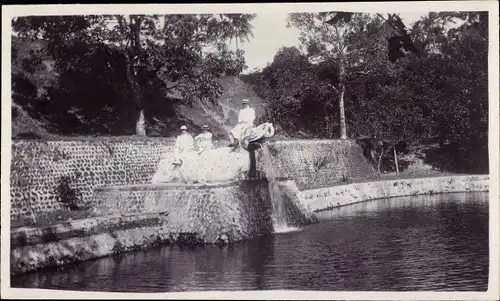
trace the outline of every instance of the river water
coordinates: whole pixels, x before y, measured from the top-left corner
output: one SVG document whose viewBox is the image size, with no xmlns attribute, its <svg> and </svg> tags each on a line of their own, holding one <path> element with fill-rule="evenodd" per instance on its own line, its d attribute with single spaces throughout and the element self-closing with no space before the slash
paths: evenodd
<svg viewBox="0 0 500 301">
<path fill-rule="evenodd" d="M 83 263 L 61 271 L 49 271 L 34 273 L 11 279 L 12 287 L 40 288 L 74 290 L 126 292 L 151 292 L 217 290 L 264 290 L 268 289 L 354 291 L 486 291 L 488 284 L 489 250 L 488 243 L 488 193 L 463 193 L 386 199 L 356 204 L 319 213 L 320 222 L 306 227 L 300 231 L 272 235 L 249 240 L 225 247 L 205 246 L 190 248 L 166 246 L 128 254 L 121 257 L 109 257 Z"/>
</svg>

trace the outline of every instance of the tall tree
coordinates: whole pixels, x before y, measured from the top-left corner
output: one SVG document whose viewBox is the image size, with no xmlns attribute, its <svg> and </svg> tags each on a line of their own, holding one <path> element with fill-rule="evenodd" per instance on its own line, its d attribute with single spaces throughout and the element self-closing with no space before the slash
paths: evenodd
<svg viewBox="0 0 500 301">
<path fill-rule="evenodd" d="M 79 43 L 90 45 L 106 45 L 118 51 L 123 58 L 125 74 L 132 100 L 136 107 L 137 120 L 136 133 L 145 136 L 144 111 L 147 101 L 143 97 L 142 86 L 153 78 L 160 78 L 165 93 L 172 93 L 189 100 L 195 97 L 209 101 L 217 98 L 221 92 L 216 79 L 226 70 L 221 70 L 221 62 L 234 60 L 237 64 L 231 64 L 232 72 L 240 72 L 244 67 L 243 53 L 240 51 L 235 54 L 225 51 L 222 56 L 205 53 L 204 49 L 211 45 L 218 45 L 233 37 L 251 34 L 251 21 L 256 15 L 230 14 L 203 14 L 201 15 L 109 15 L 91 16 L 41 16 L 19 17 L 13 21 L 13 27 L 18 36 L 46 40 L 49 44 L 49 50 L 57 60 L 61 68 L 71 68 L 75 61 L 92 54 L 93 48 L 88 52 L 77 54 L 68 52 L 69 46 Z M 224 51 L 224 46 L 216 49 Z"/>
<path fill-rule="evenodd" d="M 318 62 L 328 62 L 333 65 L 332 72 L 334 76 L 330 77 L 328 87 L 337 94 L 340 123 L 340 139 L 347 139 L 347 130 L 345 114 L 346 85 L 349 78 L 358 74 L 366 74 L 371 65 L 375 62 L 375 56 L 371 55 L 375 51 L 364 41 L 353 38 L 354 33 L 370 31 L 369 24 L 373 21 L 368 14 L 356 13 L 340 18 L 334 19 L 339 15 L 335 12 L 323 12 L 319 13 L 293 13 L 289 15 L 289 26 L 293 26 L 297 28 L 301 31 L 300 40 L 303 46 L 305 46 L 311 60 Z"/>
</svg>

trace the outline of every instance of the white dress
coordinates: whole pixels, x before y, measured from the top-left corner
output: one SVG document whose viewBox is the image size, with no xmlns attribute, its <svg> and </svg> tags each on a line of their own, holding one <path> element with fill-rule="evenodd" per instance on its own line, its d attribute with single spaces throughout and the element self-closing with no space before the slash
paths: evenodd
<svg viewBox="0 0 500 301">
<path fill-rule="evenodd" d="M 151 181 L 153 183 L 163 183 L 176 181 L 179 178 L 183 179 L 183 176 L 178 167 L 183 165 L 187 162 L 193 161 L 193 159 L 197 154 L 194 149 L 194 140 L 190 134 L 186 133 L 181 135 L 177 137 L 173 153 L 169 152 L 165 153 L 163 158 L 160 161 L 158 165 L 157 170 L 153 177 Z M 177 164 L 181 163 L 181 165 Z"/>
<path fill-rule="evenodd" d="M 203 152 L 208 151 L 214 149 L 213 140 L 212 142 L 213 134 L 209 132 L 204 132 L 195 137 L 196 144 L 198 148 L 198 152 Z"/>
<path fill-rule="evenodd" d="M 161 161 L 158 169 L 152 180 L 152 183 L 182 182 L 191 183 L 196 182 L 200 183 L 216 181 L 230 181 L 244 178 L 249 169 L 250 162 L 248 152 L 244 150 L 237 152 L 233 152 L 231 148 L 227 147 L 223 147 L 206 151 L 200 154 L 196 152 L 185 153 L 184 160 L 181 165 L 173 165 L 171 158 L 166 157 Z"/>
</svg>

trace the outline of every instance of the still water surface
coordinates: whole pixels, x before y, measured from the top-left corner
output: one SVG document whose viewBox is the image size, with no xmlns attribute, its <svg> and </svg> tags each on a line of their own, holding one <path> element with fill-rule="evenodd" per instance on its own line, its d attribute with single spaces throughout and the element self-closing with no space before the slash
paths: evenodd
<svg viewBox="0 0 500 301">
<path fill-rule="evenodd" d="M 489 252 L 488 245 L 488 193 L 464 193 L 432 196 L 407 197 L 366 202 L 319 213 L 321 221 L 299 231 L 266 236 L 225 247 L 207 246 L 188 248 L 169 246 L 128 254 L 120 258 L 108 257 L 89 262 L 61 271 L 40 272 L 11 279 L 12 287 L 20 287 L 96 291 L 133 292 L 155 292 L 209 290 L 260 290 L 273 289 L 300 290 L 365 291 L 369 290 L 384 291 L 486 291 L 488 283 Z"/>
</svg>

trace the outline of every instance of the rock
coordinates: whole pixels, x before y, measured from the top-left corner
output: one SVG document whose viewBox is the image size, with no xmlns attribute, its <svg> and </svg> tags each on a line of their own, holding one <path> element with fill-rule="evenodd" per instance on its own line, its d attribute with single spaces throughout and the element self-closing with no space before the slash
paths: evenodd
<svg viewBox="0 0 500 301">
<path fill-rule="evenodd" d="M 220 245 L 225 245 L 229 244 L 229 237 L 225 234 L 220 235 L 216 240 L 216 243 Z"/>
</svg>

